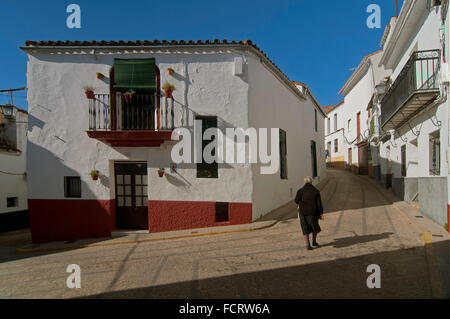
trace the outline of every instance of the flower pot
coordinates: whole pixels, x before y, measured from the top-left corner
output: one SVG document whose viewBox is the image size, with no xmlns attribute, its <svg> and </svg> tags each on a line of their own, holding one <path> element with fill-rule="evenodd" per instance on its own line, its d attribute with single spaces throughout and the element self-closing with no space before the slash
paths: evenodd
<svg viewBox="0 0 450 319">
<path fill-rule="evenodd" d="M 158 175 L 161 179 L 164 175 L 164 171 L 158 171 Z"/>
<path fill-rule="evenodd" d="M 124 94 L 124 98 L 126 103 L 130 104 L 132 102 L 133 96 L 134 95 L 128 94 Z"/>
<path fill-rule="evenodd" d="M 172 75 L 176 72 L 172 69 L 170 68 L 169 67 L 168 72 L 169 75 Z"/>
<path fill-rule="evenodd" d="M 100 80 L 104 79 L 104 75 L 103 74 L 98 72 L 97 74 L 96 72 L 96 74 L 97 79 L 101 79 Z"/>
<path fill-rule="evenodd" d="M 163 91 L 165 92 L 165 97 L 168 98 L 172 98 L 172 91 L 168 90 Z"/>
<path fill-rule="evenodd" d="M 85 91 L 86 97 L 88 99 L 94 99 L 94 92 L 92 91 Z"/>
<path fill-rule="evenodd" d="M 97 175 L 91 176 L 92 178 L 92 180 L 96 181 L 96 179 L 97 181 L 99 176 Z"/>
</svg>

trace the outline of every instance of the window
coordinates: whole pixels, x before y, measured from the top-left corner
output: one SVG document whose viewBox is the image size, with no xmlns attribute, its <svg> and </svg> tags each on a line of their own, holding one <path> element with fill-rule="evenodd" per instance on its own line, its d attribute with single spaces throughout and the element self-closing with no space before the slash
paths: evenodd
<svg viewBox="0 0 450 319">
<path fill-rule="evenodd" d="M 360 123 L 361 113 L 359 113 L 361 112 L 357 113 L 357 139 L 359 142 L 360 138 Z"/>
<path fill-rule="evenodd" d="M 311 141 L 311 155 L 312 171 L 312 175 L 313 177 L 317 177 L 318 176 L 317 171 L 317 162 L 316 149 L 316 145 L 315 141 Z"/>
<path fill-rule="evenodd" d="M 434 175 L 435 176 L 440 175 L 440 135 L 438 130 L 437 132 L 430 134 L 429 139 L 429 144 L 430 150 L 429 148 L 430 166 L 430 175 Z"/>
<path fill-rule="evenodd" d="M 318 131 L 317 126 L 317 110 L 314 110 L 314 117 L 315 131 L 316 132 Z"/>
<path fill-rule="evenodd" d="M 281 179 L 287 179 L 287 147 L 286 132 L 280 129 L 279 134 L 279 138 L 280 158 L 280 175 Z"/>
<path fill-rule="evenodd" d="M 16 207 L 18 206 L 18 197 L 7 197 L 7 208 Z"/>
<path fill-rule="evenodd" d="M 334 142 L 334 152 L 337 153 L 339 152 L 338 141 L 338 139 L 335 139 Z"/>
<path fill-rule="evenodd" d="M 214 140 L 206 140 L 206 141 L 202 139 L 202 162 L 197 164 L 197 178 L 218 178 L 218 165 L 216 161 L 212 163 L 207 163 L 204 161 L 203 154 L 205 147 Z M 217 117 L 213 116 L 196 116 L 196 120 L 202 121 L 202 126 L 201 130 L 202 138 L 207 128 L 217 128 Z M 213 156 L 216 156 L 214 148 Z"/>
<path fill-rule="evenodd" d="M 336 113 L 334 116 L 334 131 L 337 131 L 338 130 L 337 115 Z"/>
<path fill-rule="evenodd" d="M 401 148 L 401 171 L 402 177 L 406 177 L 407 173 L 406 170 L 406 145 L 403 145 Z"/>
<path fill-rule="evenodd" d="M 327 147 L 328 155 L 331 155 L 332 143 L 330 140 L 327 144 Z"/>
<path fill-rule="evenodd" d="M 228 213 L 229 204 L 224 202 L 217 202 L 216 205 L 215 219 L 216 223 L 223 222 L 228 222 L 229 220 L 229 211 Z"/>
<path fill-rule="evenodd" d="M 70 177 L 66 176 L 65 178 L 64 176 L 64 193 L 65 198 L 81 198 L 81 181 L 80 177 Z"/>
<path fill-rule="evenodd" d="M 331 132 L 331 120 L 329 117 L 327 120 L 327 134 L 329 135 Z"/>
<path fill-rule="evenodd" d="M 349 119 L 348 122 L 348 131 L 350 134 L 351 130 L 351 119 Z"/>
</svg>

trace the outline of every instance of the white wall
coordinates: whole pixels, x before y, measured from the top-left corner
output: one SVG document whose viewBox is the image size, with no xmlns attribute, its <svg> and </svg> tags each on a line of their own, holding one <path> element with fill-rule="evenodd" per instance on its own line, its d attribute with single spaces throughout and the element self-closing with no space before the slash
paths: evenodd
<svg viewBox="0 0 450 319">
<path fill-rule="evenodd" d="M 234 165 L 229 168 L 219 168 L 219 179 L 196 179 L 196 165 L 179 165 L 178 173 L 168 178 L 157 178 L 158 167 L 170 168 L 170 146 L 158 148 L 113 148 L 87 136 L 88 124 L 88 102 L 81 87 L 88 84 L 96 87 L 95 93 L 109 93 L 108 77 L 103 81 L 96 79 L 96 72 L 100 72 L 108 76 L 114 58 L 142 58 L 155 57 L 161 72 L 161 82 L 168 80 L 176 86 L 174 96 L 176 107 L 186 106 L 193 112 L 203 115 L 217 115 L 219 123 L 224 122 L 236 127 L 248 127 L 248 83 L 247 76 L 240 77 L 233 74 L 234 58 L 243 55 L 223 50 L 216 52 L 205 48 L 198 52 L 194 49 L 172 52 L 121 54 L 119 47 L 115 53 L 97 51 L 96 57 L 83 51 L 76 54 L 54 54 L 38 51 L 29 53 L 28 72 L 27 77 L 29 110 L 30 114 L 28 163 L 29 181 L 29 199 L 64 199 L 64 176 L 82 176 L 82 199 L 109 199 L 114 197 L 114 180 L 112 176 L 112 164 L 114 160 L 142 160 L 148 162 L 149 185 L 149 200 L 172 200 L 252 202 L 252 186 L 251 171 L 249 167 Z M 94 169 L 99 170 L 101 176 L 98 181 L 92 181 L 88 173 Z M 173 68 L 177 73 L 174 77 L 168 77 L 167 67 Z"/>
<path fill-rule="evenodd" d="M 27 186 L 26 165 L 27 143 L 27 112 L 17 111 L 15 121 L 16 121 L 17 147 L 21 152 L 8 152 L 5 150 L 0 150 L 0 214 L 17 211 L 26 210 L 28 206 L 27 203 Z M 18 197 L 18 206 L 7 208 L 7 197 Z"/>
<path fill-rule="evenodd" d="M 341 157 L 345 156 L 347 144 L 344 138 L 342 131 L 344 127 L 345 112 L 342 110 L 345 108 L 345 104 L 341 104 L 341 105 L 331 111 L 327 115 L 328 117 L 324 119 L 325 137 L 325 150 L 327 147 L 328 142 L 332 142 L 331 143 L 330 155 L 332 159 Z M 334 142 L 337 138 L 338 142 L 338 152 L 335 153 Z M 329 117 L 331 126 L 330 129 L 330 134 L 328 134 L 328 128 L 326 123 L 328 123 L 328 119 Z M 337 130 L 335 130 L 334 118 L 337 114 Z"/>
<path fill-rule="evenodd" d="M 441 147 L 441 176 L 447 176 L 448 168 L 447 156 L 446 152 L 448 143 L 448 109 L 449 101 L 446 102 L 432 108 L 410 121 L 411 126 L 413 130 L 408 125 L 404 125 L 393 138 L 391 142 L 384 143 L 380 148 L 380 156 L 386 159 L 386 147 L 390 145 L 393 164 L 393 171 L 394 177 L 401 177 L 401 146 L 407 143 L 407 177 L 424 177 L 429 176 L 429 134 L 440 129 Z M 434 9 L 430 11 L 424 10 L 418 24 L 408 26 L 414 28 L 412 37 L 407 42 L 407 46 L 405 46 L 398 57 L 392 57 L 396 62 L 393 72 L 392 80 L 394 81 L 403 69 L 411 54 L 415 50 L 427 50 L 442 49 L 440 41 L 441 11 L 439 5 L 438 10 Z M 418 149 L 415 153 L 414 146 L 410 143 L 417 138 L 418 145 Z M 386 171 L 384 164 L 382 167 L 382 174 Z M 420 133 L 418 138 L 413 132 Z M 439 120 L 442 126 L 437 126 Z M 447 27 L 446 34 L 450 32 Z M 448 35 L 447 37 L 447 47 L 448 45 Z"/>
<path fill-rule="evenodd" d="M 324 115 L 318 110 L 309 96 L 304 100 L 295 95 L 287 86 L 275 78 L 273 74 L 254 57 L 249 55 L 248 65 L 250 82 L 249 91 L 249 123 L 251 127 L 264 128 L 280 128 L 286 131 L 287 141 L 287 168 L 288 180 L 282 180 L 279 173 L 271 175 L 260 175 L 260 165 L 252 165 L 254 190 L 253 195 L 253 220 L 254 220 L 294 199 L 296 192 L 303 184 L 303 177 L 312 176 L 312 169 L 310 149 L 310 140 L 316 141 L 318 173 L 315 183 L 326 178 L 326 171 L 323 142 L 324 138 Z M 314 109 L 317 110 L 317 133 L 314 126 Z"/>
</svg>

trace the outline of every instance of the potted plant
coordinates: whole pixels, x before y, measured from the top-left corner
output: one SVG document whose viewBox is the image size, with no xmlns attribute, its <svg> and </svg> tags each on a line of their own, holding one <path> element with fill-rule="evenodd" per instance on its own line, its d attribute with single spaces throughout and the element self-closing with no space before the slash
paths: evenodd
<svg viewBox="0 0 450 319">
<path fill-rule="evenodd" d="M 158 176 L 161 178 L 164 176 L 165 170 L 164 168 L 159 168 L 158 171 Z"/>
<path fill-rule="evenodd" d="M 163 84 L 162 89 L 164 89 L 166 99 L 167 98 L 172 98 L 172 93 L 175 89 L 175 86 L 167 81 L 166 81 L 164 85 Z"/>
<path fill-rule="evenodd" d="M 175 72 L 175 70 L 174 69 L 169 67 L 168 69 L 168 73 L 169 75 L 173 75 Z"/>
<path fill-rule="evenodd" d="M 93 180 L 97 180 L 99 176 L 99 171 L 97 170 L 92 170 L 90 173 L 90 175 L 92 179 Z"/>
<path fill-rule="evenodd" d="M 94 99 L 94 87 L 93 87 L 89 85 L 85 85 L 83 88 L 85 92 L 87 99 Z"/>
<path fill-rule="evenodd" d="M 100 80 L 104 79 L 105 76 L 100 72 L 96 72 L 96 75 L 97 79 L 101 79 Z"/>
<path fill-rule="evenodd" d="M 128 92 L 124 93 L 124 98 L 126 102 L 127 104 L 128 102 L 128 104 L 132 102 L 133 96 L 135 93 L 136 92 L 131 90 Z"/>
</svg>

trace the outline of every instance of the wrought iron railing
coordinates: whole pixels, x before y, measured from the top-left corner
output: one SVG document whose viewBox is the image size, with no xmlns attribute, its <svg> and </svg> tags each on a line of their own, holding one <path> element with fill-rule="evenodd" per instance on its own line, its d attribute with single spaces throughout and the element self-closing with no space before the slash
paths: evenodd
<svg viewBox="0 0 450 319">
<path fill-rule="evenodd" d="M 124 94 L 118 93 L 114 96 L 107 94 L 95 94 L 94 99 L 89 99 L 89 130 L 155 130 L 160 128 L 169 129 L 173 129 L 173 123 L 165 124 L 167 123 L 160 123 L 160 114 L 161 110 L 158 110 L 156 100 L 158 97 L 154 94 L 134 94 L 130 100 L 125 99 Z M 163 110 L 165 115 L 168 110 Z M 111 101 L 112 97 L 116 101 Z"/>
<path fill-rule="evenodd" d="M 390 119 L 403 105 L 412 94 L 438 89 L 438 80 L 437 76 L 440 68 L 440 50 L 429 50 L 427 51 L 418 51 L 414 52 L 397 78 L 381 101 L 381 123 L 383 127 Z"/>
</svg>

